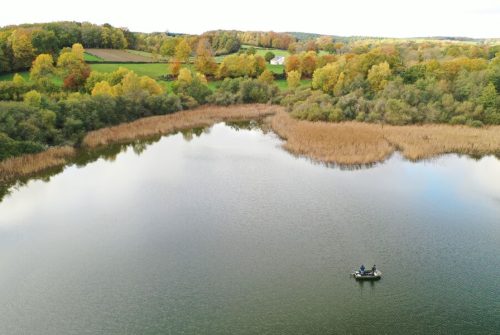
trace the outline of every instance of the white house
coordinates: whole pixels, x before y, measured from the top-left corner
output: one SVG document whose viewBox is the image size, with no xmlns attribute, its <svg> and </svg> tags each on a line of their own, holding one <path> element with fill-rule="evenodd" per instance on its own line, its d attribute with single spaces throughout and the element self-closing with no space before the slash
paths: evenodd
<svg viewBox="0 0 500 335">
<path fill-rule="evenodd" d="M 275 65 L 284 65 L 285 61 L 285 57 L 283 56 L 277 56 L 273 58 L 270 62 L 270 64 Z"/>
</svg>

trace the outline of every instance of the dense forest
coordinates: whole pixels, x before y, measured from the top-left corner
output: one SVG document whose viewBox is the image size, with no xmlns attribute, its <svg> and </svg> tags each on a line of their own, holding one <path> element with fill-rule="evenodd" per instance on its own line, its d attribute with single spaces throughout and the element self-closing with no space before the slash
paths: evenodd
<svg viewBox="0 0 500 335">
<path fill-rule="evenodd" d="M 476 127 L 500 123 L 500 45 L 483 41 L 402 40 L 366 39 L 337 39 L 330 36 L 298 35 L 290 33 L 223 31 L 211 31 L 198 36 L 161 33 L 133 33 L 124 28 L 73 22 L 57 22 L 4 27 L 0 29 L 0 72 L 17 72 L 29 68 L 29 80 L 17 74 L 10 80 L 0 81 L 0 159 L 27 153 L 38 152 L 55 145 L 79 145 L 86 132 L 147 116 L 166 114 L 208 103 L 222 105 L 253 102 L 281 104 L 296 118 L 312 121 L 327 121 L 336 122 L 352 120 L 400 125 L 430 123 L 463 124 Z M 111 72 L 92 71 L 84 59 L 84 48 L 134 49 L 164 56 L 170 62 L 164 65 L 171 75 L 167 78 L 154 78 L 139 75 L 124 67 Z M 273 55 L 273 50 L 287 53 L 283 73 L 272 72 L 268 67 Z M 286 87 L 280 90 L 275 82 L 282 77 L 286 78 Z M 269 48 L 265 56 L 257 54 L 257 48 Z M 226 55 L 217 61 L 217 55 Z"/>
</svg>

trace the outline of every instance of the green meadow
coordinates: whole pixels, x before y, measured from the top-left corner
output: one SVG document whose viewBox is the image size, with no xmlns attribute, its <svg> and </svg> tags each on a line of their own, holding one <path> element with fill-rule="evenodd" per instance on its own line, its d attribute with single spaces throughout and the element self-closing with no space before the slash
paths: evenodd
<svg viewBox="0 0 500 335">
<path fill-rule="evenodd" d="M 160 79 L 162 76 L 170 73 L 169 65 L 165 63 L 147 63 L 143 64 L 135 63 L 94 63 L 89 65 L 93 71 L 96 71 L 108 73 L 117 70 L 120 66 L 136 72 L 140 76 L 146 75 L 155 79 L 164 87 L 171 91 L 172 83 Z M 267 64 L 267 68 L 274 73 L 279 74 L 283 73 L 284 67 L 283 65 L 275 65 Z M 283 79 L 274 81 L 281 90 L 287 89 L 287 82 Z M 12 80 L 14 74 L 12 73 L 0 75 L 0 81 Z M 208 86 L 214 91 L 222 81 L 209 81 Z M 19 74 L 27 81 L 29 81 L 29 71 L 19 72 Z M 59 85 L 62 85 L 62 80 L 54 75 L 53 82 Z M 91 58 L 95 61 L 100 58 L 85 53 L 85 59 Z M 300 85 L 305 86 L 310 85 L 311 80 L 302 80 Z M 193 64 L 189 64 L 188 67 L 193 68 Z"/>
</svg>

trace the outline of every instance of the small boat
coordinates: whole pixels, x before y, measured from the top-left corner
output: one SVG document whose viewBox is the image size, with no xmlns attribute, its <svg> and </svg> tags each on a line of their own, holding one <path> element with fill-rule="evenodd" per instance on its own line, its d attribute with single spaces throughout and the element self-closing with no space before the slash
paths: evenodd
<svg viewBox="0 0 500 335">
<path fill-rule="evenodd" d="M 352 274 L 356 280 L 377 280 L 381 279 L 382 275 L 382 272 L 378 270 L 374 270 L 376 271 L 366 271 L 360 272 L 362 271 L 356 271 L 353 273 Z"/>
</svg>

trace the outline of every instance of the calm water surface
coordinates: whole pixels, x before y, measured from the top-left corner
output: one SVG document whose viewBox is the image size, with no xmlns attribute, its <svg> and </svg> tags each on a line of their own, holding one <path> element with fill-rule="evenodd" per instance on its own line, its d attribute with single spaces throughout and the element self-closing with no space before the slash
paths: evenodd
<svg viewBox="0 0 500 335">
<path fill-rule="evenodd" d="M 200 133 L 179 134 L 161 138 L 157 142 L 124 147 L 122 152 L 95 159 L 87 164 L 72 165 L 45 181 L 35 180 L 13 189 L 0 203 L 0 334 L 359 334 L 367 331 L 392 334 L 499 334 L 500 319 L 500 160 L 491 156 L 478 160 L 452 155 L 413 164 L 396 155 L 384 163 L 368 168 L 351 170 L 329 167 L 293 156 L 282 150 L 276 135 L 219 124 Z M 377 283 L 358 283 L 348 274 L 362 263 L 369 267 L 376 263 L 385 277 Z"/>
</svg>

